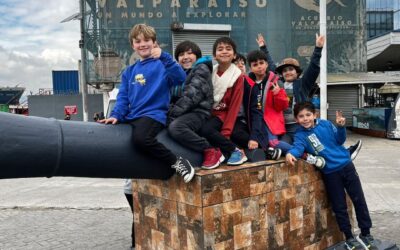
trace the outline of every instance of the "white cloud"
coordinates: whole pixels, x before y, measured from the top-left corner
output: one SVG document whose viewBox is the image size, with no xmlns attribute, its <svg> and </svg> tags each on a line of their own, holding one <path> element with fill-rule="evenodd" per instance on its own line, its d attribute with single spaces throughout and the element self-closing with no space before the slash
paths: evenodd
<svg viewBox="0 0 400 250">
<path fill-rule="evenodd" d="M 80 30 L 79 21 L 73 21 L 65 23 L 60 23 L 61 20 L 79 11 L 79 0 L 59 0 L 55 1 L 35 0 L 0 0 L 0 29 L 2 30 L 0 38 L 0 86 L 13 86 L 17 84 L 26 87 L 28 91 L 37 92 L 39 88 L 52 88 L 51 70 L 76 70 L 80 54 L 78 43 L 80 36 Z"/>
</svg>

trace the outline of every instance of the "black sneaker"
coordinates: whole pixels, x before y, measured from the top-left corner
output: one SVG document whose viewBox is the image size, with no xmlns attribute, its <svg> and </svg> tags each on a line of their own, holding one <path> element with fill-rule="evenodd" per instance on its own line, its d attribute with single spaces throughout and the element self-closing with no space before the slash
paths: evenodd
<svg viewBox="0 0 400 250">
<path fill-rule="evenodd" d="M 317 168 L 319 169 L 323 169 L 325 167 L 326 163 L 324 158 L 320 156 L 315 156 L 311 154 L 307 154 L 306 162 L 313 165 Z"/>
<path fill-rule="evenodd" d="M 374 239 L 372 235 L 362 236 L 361 234 L 356 237 L 356 238 L 358 242 L 362 245 L 365 250 L 373 249 L 377 249 L 376 245 L 375 244 Z"/>
<path fill-rule="evenodd" d="M 362 140 L 358 140 L 357 143 L 349 147 L 348 150 L 350 154 L 352 162 L 355 158 L 356 158 L 362 146 Z"/>
<path fill-rule="evenodd" d="M 174 168 L 176 170 L 177 174 L 181 175 L 183 178 L 185 183 L 186 183 L 190 182 L 193 178 L 195 173 L 195 170 L 191 164 L 188 160 L 181 158 L 183 157 L 178 157 L 177 162 L 170 167 Z"/>
<path fill-rule="evenodd" d="M 349 238 L 351 239 L 346 240 L 344 244 L 344 248 L 348 250 L 359 250 L 364 249 L 360 243 L 354 238 Z"/>
<path fill-rule="evenodd" d="M 282 150 L 278 148 L 275 148 L 269 147 L 265 153 L 266 153 L 266 158 L 272 160 L 276 160 L 280 158 L 282 153 Z"/>
</svg>

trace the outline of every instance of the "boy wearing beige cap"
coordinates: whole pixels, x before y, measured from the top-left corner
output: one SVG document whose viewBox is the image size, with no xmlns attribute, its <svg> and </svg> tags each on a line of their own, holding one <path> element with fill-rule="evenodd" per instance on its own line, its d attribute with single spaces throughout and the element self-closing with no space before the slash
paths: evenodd
<svg viewBox="0 0 400 250">
<path fill-rule="evenodd" d="M 284 88 L 289 99 L 289 108 L 284 111 L 286 133 L 282 138 L 282 140 L 292 144 L 295 132 L 299 126 L 296 122 L 293 112 L 294 104 L 310 100 L 309 96 L 314 88 L 318 87 L 316 81 L 320 72 L 320 60 L 322 51 L 325 41 L 325 37 L 316 34 L 316 39 L 314 52 L 313 52 L 309 66 L 305 69 L 304 74 L 297 59 L 291 58 L 285 58 L 276 69 L 276 72 L 282 76 L 284 80 Z M 358 139 L 358 142 L 348 148 L 351 159 L 354 160 L 362 146 L 362 141 Z M 317 161 L 317 157 L 313 160 Z M 311 158 L 309 162 L 313 162 Z"/>
<path fill-rule="evenodd" d="M 293 108 L 296 103 L 303 102 L 309 100 L 308 96 L 311 92 L 313 88 L 317 86 L 316 81 L 320 72 L 320 60 L 323 46 L 325 41 L 325 37 L 316 34 L 316 46 L 312 55 L 310 63 L 304 72 L 303 76 L 300 78 L 303 72 L 298 61 L 293 58 L 285 58 L 276 69 L 276 72 L 282 76 L 284 80 L 284 88 L 289 99 L 289 108 L 284 111 L 286 135 L 283 139 L 292 145 L 294 134 L 298 126 L 293 115 Z"/>
</svg>

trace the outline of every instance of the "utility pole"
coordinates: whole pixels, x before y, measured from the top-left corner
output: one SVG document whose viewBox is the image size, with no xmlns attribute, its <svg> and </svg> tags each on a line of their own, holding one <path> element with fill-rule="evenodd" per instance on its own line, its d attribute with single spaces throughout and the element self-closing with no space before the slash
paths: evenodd
<svg viewBox="0 0 400 250">
<path fill-rule="evenodd" d="M 84 8 L 85 0 L 80 0 L 80 17 L 81 15 L 80 22 L 80 26 L 81 38 L 79 42 L 79 45 L 81 52 L 80 75 L 82 96 L 82 103 L 83 117 L 83 121 L 87 122 L 88 120 L 88 111 L 87 98 L 87 94 L 88 90 L 86 80 L 86 72 L 85 68 L 86 62 L 86 55 L 84 49 L 84 21 L 85 13 Z"/>
<path fill-rule="evenodd" d="M 323 47 L 322 54 L 320 61 L 320 85 L 319 83 L 320 91 L 320 117 L 323 119 L 327 119 L 327 64 L 327 41 L 328 43 L 327 34 L 327 24 L 326 20 L 327 18 L 326 11 L 327 3 L 326 5 L 326 0 L 320 0 L 320 35 L 326 36 L 325 37 L 325 43 Z"/>
</svg>

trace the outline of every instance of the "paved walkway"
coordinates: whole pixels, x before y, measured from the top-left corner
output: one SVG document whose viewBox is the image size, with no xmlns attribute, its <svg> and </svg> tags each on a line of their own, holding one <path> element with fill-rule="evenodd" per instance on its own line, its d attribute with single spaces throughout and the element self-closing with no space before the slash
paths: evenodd
<svg viewBox="0 0 400 250">
<path fill-rule="evenodd" d="M 132 216 L 130 212 L 122 190 L 123 181 L 115 179 L 65 178 L 32 178 L 30 179 L 0 180 L 0 249 L 124 249 L 128 249 L 130 242 L 130 229 Z M 392 140 L 367 137 L 349 133 L 347 145 L 350 145 L 360 138 L 364 141 L 364 146 L 355 163 L 361 178 L 374 225 L 372 231 L 377 238 L 390 239 L 400 244 L 400 140 Z"/>
</svg>

